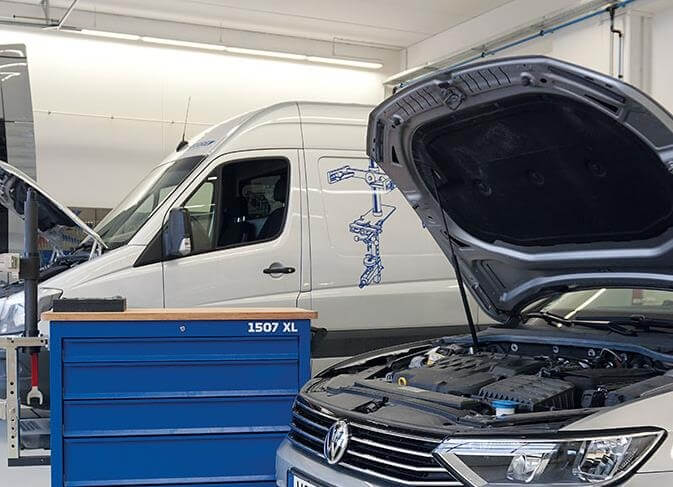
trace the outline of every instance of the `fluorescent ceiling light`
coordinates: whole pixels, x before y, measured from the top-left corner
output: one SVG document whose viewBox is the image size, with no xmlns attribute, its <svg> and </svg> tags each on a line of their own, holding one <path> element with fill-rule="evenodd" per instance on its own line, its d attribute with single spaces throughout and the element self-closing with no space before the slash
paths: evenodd
<svg viewBox="0 0 673 487">
<path fill-rule="evenodd" d="M 115 32 L 103 31 L 85 29 L 78 31 L 82 34 L 95 36 L 109 38 L 125 40 L 131 40 L 136 41 L 140 39 L 139 35 L 119 33 Z"/>
<path fill-rule="evenodd" d="M 408 81 L 412 79 L 437 70 L 438 69 L 428 64 L 414 67 L 408 69 L 395 74 L 384 80 L 383 85 L 396 85 Z"/>
<path fill-rule="evenodd" d="M 307 56 L 307 60 L 312 62 L 321 63 L 340 65 L 358 67 L 370 69 L 379 69 L 383 67 L 382 63 L 376 62 L 361 61 L 348 59 L 338 58 L 332 58 L 312 56 Z"/>
<path fill-rule="evenodd" d="M 278 51 L 252 49 L 233 47 L 229 47 L 219 44 L 204 43 L 178 40 L 105 31 L 83 29 L 77 32 L 82 34 L 108 38 L 135 41 L 140 40 L 144 42 L 163 45 L 207 50 L 224 51 L 234 54 L 267 57 L 300 61 L 347 66 L 370 69 L 379 69 L 383 67 L 383 64 L 379 62 L 339 58 L 314 56 L 309 56 L 301 54 Z"/>
<path fill-rule="evenodd" d="M 306 60 L 307 56 L 306 55 L 290 53 L 286 52 L 272 51 L 252 49 L 232 47 L 229 47 L 225 50 L 230 53 L 239 54 L 257 56 L 273 57 L 278 58 L 294 60 Z"/>
<path fill-rule="evenodd" d="M 170 39 L 151 37 L 144 36 L 139 39 L 145 42 L 164 45 L 183 47 L 199 49 L 222 51 L 227 49 L 225 46 L 217 44 L 203 43 L 197 42 L 183 41 Z"/>
</svg>

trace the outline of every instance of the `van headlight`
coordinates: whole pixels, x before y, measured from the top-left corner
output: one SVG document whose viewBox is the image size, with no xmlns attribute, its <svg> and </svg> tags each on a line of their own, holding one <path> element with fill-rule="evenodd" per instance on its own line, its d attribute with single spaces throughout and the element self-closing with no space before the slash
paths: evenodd
<svg viewBox="0 0 673 487">
<path fill-rule="evenodd" d="M 437 460 L 461 480 L 472 486 L 565 486 L 570 487 L 591 485 L 598 486 L 609 485 L 631 473 L 645 457 L 657 447 L 664 434 L 660 429 L 619 434 L 581 435 L 565 439 L 509 439 L 487 438 L 453 438 L 445 440 L 433 453 Z"/>
<path fill-rule="evenodd" d="M 25 327 L 24 296 L 24 292 L 19 292 L 0 299 L 0 335 L 14 335 L 23 333 Z M 51 309 L 54 300 L 58 298 L 63 294 L 62 290 L 49 288 L 38 288 L 38 311 L 40 314 L 45 311 Z"/>
</svg>

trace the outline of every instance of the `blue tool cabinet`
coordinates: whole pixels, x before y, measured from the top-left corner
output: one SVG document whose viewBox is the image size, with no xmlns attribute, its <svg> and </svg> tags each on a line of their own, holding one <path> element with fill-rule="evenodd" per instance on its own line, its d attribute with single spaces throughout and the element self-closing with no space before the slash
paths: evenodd
<svg viewBox="0 0 673 487">
<path fill-rule="evenodd" d="M 299 389 L 310 377 L 310 320 L 316 313 L 297 309 L 197 309 L 193 310 L 132 310 L 122 313 L 46 313 L 42 318 L 50 320 L 51 376 L 51 439 L 52 487 L 69 487 L 189 485 L 193 487 L 265 487 L 275 485 L 275 451 L 289 430 L 292 403 Z"/>
</svg>

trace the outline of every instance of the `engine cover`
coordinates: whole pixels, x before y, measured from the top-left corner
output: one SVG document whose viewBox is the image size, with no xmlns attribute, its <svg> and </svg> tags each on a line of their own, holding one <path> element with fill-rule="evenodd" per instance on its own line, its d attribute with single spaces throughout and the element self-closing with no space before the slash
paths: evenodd
<svg viewBox="0 0 673 487">
<path fill-rule="evenodd" d="M 520 375 L 498 381 L 483 387 L 478 395 L 489 401 L 498 400 L 504 400 L 513 401 L 519 404 L 518 409 L 531 411 L 555 409 L 569 409 L 574 407 L 574 385 L 563 380 L 544 378 L 528 375 Z"/>
<path fill-rule="evenodd" d="M 448 357 L 430 366 L 408 369 L 394 373 L 392 380 L 396 383 L 442 393 L 461 395 L 476 395 L 485 386 L 501 379 L 514 376 L 518 374 L 534 374 L 542 367 L 542 363 L 534 358 L 488 353 L 469 355 L 456 355 Z"/>
</svg>

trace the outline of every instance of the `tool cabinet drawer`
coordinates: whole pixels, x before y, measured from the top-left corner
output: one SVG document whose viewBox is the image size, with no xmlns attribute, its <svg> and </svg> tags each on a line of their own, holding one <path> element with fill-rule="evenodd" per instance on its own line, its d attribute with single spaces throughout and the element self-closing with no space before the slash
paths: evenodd
<svg viewBox="0 0 673 487">
<path fill-rule="evenodd" d="M 261 395 L 257 396 L 208 398 L 133 399 L 121 400 L 117 399 L 65 401 L 63 412 L 63 437 L 100 436 L 131 436 L 173 434 L 189 432 L 196 433 L 259 432 L 286 430 L 291 418 L 291 411 L 294 395 Z"/>
<path fill-rule="evenodd" d="M 142 485 L 162 483 L 191 482 L 274 481 L 275 463 L 262 460 L 275 457 L 275 452 L 284 437 L 284 433 L 250 434 L 175 435 L 142 437 L 88 438 L 66 439 L 64 449 L 65 487 L 96 485 Z"/>
<path fill-rule="evenodd" d="M 246 337 L 210 337 L 124 338 L 70 338 L 64 340 L 62 354 L 64 363 L 134 362 L 140 361 L 151 362 L 184 361 L 250 359 L 258 358 L 298 359 L 298 336 L 286 336 L 276 337 L 272 340 L 263 340 Z"/>
<path fill-rule="evenodd" d="M 64 399 L 165 397 L 208 396 L 227 394 L 245 395 L 259 391 L 297 391 L 300 379 L 297 368 L 297 361 L 281 360 L 254 360 L 208 361 L 133 362 L 66 363 L 63 367 L 63 377 Z"/>
</svg>

